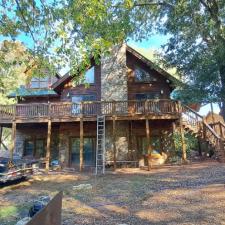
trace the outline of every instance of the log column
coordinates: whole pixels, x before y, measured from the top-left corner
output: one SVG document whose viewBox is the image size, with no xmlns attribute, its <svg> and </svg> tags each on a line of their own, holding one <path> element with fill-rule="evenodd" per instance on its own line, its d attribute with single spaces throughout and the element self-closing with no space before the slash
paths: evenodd
<svg viewBox="0 0 225 225">
<path fill-rule="evenodd" d="M 116 164 L 117 160 L 116 157 L 117 159 L 116 155 L 117 151 L 116 153 L 116 119 L 114 115 L 113 117 L 113 158 L 114 166 L 114 170 L 116 170 Z"/>
<path fill-rule="evenodd" d="M 3 128 L 4 127 L 0 126 L 0 149 L 1 151 L 2 142 L 2 138 Z"/>
<path fill-rule="evenodd" d="M 186 145 L 185 141 L 184 132 L 182 120 L 182 118 L 180 118 L 180 133 L 181 137 L 182 151 L 182 160 L 185 162 L 187 160 L 186 149 Z"/>
<path fill-rule="evenodd" d="M 151 168 L 151 165 L 149 156 L 151 156 L 151 149 L 150 134 L 149 121 L 150 120 L 146 119 L 146 136 L 147 140 L 148 152 L 148 170 L 152 169 Z"/>
<path fill-rule="evenodd" d="M 82 171 L 84 166 L 84 161 L 83 157 L 84 149 L 84 134 L 83 121 L 83 117 L 80 117 L 80 171 Z"/>
<path fill-rule="evenodd" d="M 10 159 L 13 160 L 13 154 L 15 149 L 16 141 L 16 121 L 13 121 L 12 126 L 12 133 L 11 140 L 12 142 L 10 150 Z"/>
<path fill-rule="evenodd" d="M 52 129 L 51 125 L 51 121 L 49 118 L 48 123 L 47 137 L 47 141 L 46 156 L 46 168 L 47 172 L 49 170 L 50 158 L 50 154 L 51 148 L 50 150 L 51 145 L 50 147 L 51 143 L 51 129 L 52 131 L 51 127 Z"/>
<path fill-rule="evenodd" d="M 176 129 L 176 123 L 174 122 L 172 122 L 172 146 L 174 149 L 173 148 L 173 153 L 175 153 L 176 149 L 175 141 Z M 173 155 L 174 157 L 174 154 Z"/>
</svg>

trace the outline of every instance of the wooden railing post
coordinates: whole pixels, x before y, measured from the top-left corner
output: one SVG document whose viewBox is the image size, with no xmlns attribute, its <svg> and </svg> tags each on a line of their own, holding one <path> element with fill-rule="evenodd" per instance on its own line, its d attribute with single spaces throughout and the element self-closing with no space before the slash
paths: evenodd
<svg viewBox="0 0 225 225">
<path fill-rule="evenodd" d="M 144 112 L 145 114 L 148 113 L 148 100 L 145 100 L 144 105 Z"/>
<path fill-rule="evenodd" d="M 219 124 L 220 134 L 221 138 L 224 139 L 224 136 L 221 122 L 217 123 Z"/>
<path fill-rule="evenodd" d="M 116 103 L 113 99 L 112 106 L 112 115 L 115 115 L 116 113 Z"/>
<path fill-rule="evenodd" d="M 81 106 L 80 111 L 81 117 L 83 117 L 84 111 L 84 103 L 85 102 L 81 101 L 80 106 Z"/>
</svg>

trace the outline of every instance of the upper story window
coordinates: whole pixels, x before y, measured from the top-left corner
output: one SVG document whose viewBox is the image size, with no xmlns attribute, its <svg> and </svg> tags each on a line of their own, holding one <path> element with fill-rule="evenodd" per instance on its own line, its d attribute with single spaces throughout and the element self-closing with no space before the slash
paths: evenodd
<svg viewBox="0 0 225 225">
<path fill-rule="evenodd" d="M 136 100 L 140 100 L 155 99 L 159 99 L 160 98 L 160 94 L 156 92 L 151 92 L 147 93 L 137 93 L 136 96 Z"/>
<path fill-rule="evenodd" d="M 82 101 L 96 101 L 96 96 L 97 95 L 93 94 L 88 95 L 90 94 L 85 95 L 87 94 L 83 95 L 73 95 L 72 98 L 72 102 L 77 103 L 81 102 Z"/>
<path fill-rule="evenodd" d="M 92 67 L 85 72 L 84 77 L 84 82 L 90 84 L 96 83 L 95 82 L 95 78 L 94 73 L 95 71 L 94 66 Z"/>
<path fill-rule="evenodd" d="M 150 73 L 139 67 L 136 67 L 134 71 L 135 77 L 135 81 L 138 82 L 147 82 L 156 81 L 156 77 L 155 79 L 154 76 L 153 77 Z"/>
<path fill-rule="evenodd" d="M 39 89 L 42 88 L 49 88 L 52 84 L 53 83 L 55 82 L 55 78 L 51 76 L 47 77 L 49 76 L 45 77 L 36 77 L 32 78 L 30 83 L 29 88 Z"/>
</svg>

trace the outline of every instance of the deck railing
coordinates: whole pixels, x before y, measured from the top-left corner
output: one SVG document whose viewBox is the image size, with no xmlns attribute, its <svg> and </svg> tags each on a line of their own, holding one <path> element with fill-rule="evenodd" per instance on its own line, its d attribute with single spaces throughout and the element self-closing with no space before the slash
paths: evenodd
<svg viewBox="0 0 225 225">
<path fill-rule="evenodd" d="M 150 114 L 155 114 L 159 115 L 168 114 L 175 114 L 180 113 L 181 107 L 180 109 L 179 104 L 177 101 L 160 99 L 161 100 L 149 100 L 141 101 L 143 100 L 120 101 L 100 101 L 86 102 L 76 103 L 66 102 L 44 103 L 25 104 L 7 105 L 0 105 L 0 119 L 5 120 L 10 120 L 24 118 L 28 119 L 31 118 L 45 118 L 52 117 L 56 118 L 69 117 L 75 117 L 81 115 L 86 116 L 107 115 L 105 116 L 118 115 L 127 115 Z"/>
</svg>

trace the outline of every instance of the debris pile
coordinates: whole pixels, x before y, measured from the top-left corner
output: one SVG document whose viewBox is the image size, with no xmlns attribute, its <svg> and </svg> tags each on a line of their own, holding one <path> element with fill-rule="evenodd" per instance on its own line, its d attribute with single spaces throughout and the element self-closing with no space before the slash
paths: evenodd
<svg viewBox="0 0 225 225">
<path fill-rule="evenodd" d="M 34 201 L 34 202 L 28 213 L 28 217 L 25 217 L 16 223 L 16 225 L 26 225 L 32 218 L 32 217 L 45 207 L 50 201 L 51 200 L 49 196 L 40 196 L 38 200 Z"/>
</svg>

